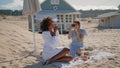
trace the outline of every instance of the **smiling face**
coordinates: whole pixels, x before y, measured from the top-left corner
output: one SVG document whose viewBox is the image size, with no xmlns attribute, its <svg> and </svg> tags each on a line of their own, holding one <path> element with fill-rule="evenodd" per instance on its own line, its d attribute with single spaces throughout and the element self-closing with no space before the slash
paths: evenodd
<svg viewBox="0 0 120 68">
<path fill-rule="evenodd" d="M 49 30 L 49 31 L 53 31 L 52 30 L 55 26 L 54 21 L 50 21 Z"/>
</svg>

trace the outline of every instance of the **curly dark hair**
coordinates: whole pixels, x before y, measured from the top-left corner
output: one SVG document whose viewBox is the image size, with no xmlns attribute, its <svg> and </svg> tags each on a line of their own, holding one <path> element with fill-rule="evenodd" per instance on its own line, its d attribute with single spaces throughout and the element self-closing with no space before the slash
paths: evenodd
<svg viewBox="0 0 120 68">
<path fill-rule="evenodd" d="M 43 31 L 48 31 L 49 29 L 49 25 L 50 27 L 51 22 L 53 22 L 52 18 L 50 17 L 46 17 L 48 18 L 44 18 L 40 24 L 40 29 L 43 33 Z"/>
</svg>

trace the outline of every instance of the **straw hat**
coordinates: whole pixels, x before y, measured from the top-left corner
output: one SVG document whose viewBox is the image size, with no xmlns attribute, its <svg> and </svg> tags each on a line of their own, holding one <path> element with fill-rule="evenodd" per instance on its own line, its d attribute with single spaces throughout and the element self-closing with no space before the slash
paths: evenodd
<svg viewBox="0 0 120 68">
<path fill-rule="evenodd" d="M 74 22 L 75 21 L 80 21 L 79 18 L 75 18 Z"/>
</svg>

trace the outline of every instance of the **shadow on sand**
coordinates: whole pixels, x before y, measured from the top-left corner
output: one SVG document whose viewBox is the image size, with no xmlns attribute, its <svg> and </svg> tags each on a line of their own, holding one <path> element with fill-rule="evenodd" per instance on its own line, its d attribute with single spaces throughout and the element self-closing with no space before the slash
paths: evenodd
<svg viewBox="0 0 120 68">
<path fill-rule="evenodd" d="M 59 68 L 51 64 L 47 65 L 42 65 L 42 63 L 35 63 L 37 64 L 28 65 L 23 68 Z"/>
</svg>

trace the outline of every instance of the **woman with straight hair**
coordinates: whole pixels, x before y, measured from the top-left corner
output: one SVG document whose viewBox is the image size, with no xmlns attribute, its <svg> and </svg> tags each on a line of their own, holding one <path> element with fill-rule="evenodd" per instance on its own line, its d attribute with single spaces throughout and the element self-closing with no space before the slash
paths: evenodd
<svg viewBox="0 0 120 68">
<path fill-rule="evenodd" d="M 83 46 L 83 41 L 85 34 L 86 36 L 86 31 L 85 30 L 80 28 L 81 26 L 80 22 L 78 21 L 74 21 L 74 23 L 70 25 L 70 31 L 69 29 L 68 39 L 72 39 L 72 41 L 70 45 L 70 54 L 73 58 L 74 57 L 77 55 L 81 55 L 83 50 L 84 44 Z"/>
</svg>

